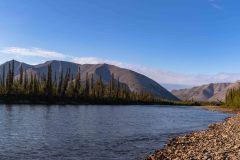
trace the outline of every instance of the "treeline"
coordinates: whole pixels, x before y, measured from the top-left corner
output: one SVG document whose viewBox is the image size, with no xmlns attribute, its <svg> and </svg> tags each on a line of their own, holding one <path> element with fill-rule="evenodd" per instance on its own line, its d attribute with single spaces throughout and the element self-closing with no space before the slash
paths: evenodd
<svg viewBox="0 0 240 160">
<path fill-rule="evenodd" d="M 53 73 L 51 65 L 48 65 L 48 71 L 46 75 L 44 74 L 39 75 L 31 72 L 27 73 L 27 71 L 20 65 L 18 77 L 15 77 L 15 70 L 14 61 L 9 62 L 7 72 L 4 67 L 0 77 L 0 101 L 8 102 L 10 103 L 14 102 L 21 103 L 29 102 L 36 103 L 79 103 L 102 104 L 140 104 L 138 103 L 147 104 L 170 104 L 174 102 L 164 101 L 162 98 L 156 97 L 149 93 L 141 93 L 131 92 L 125 84 L 120 83 L 119 79 L 112 74 L 110 82 L 106 85 L 103 81 L 101 76 L 95 80 L 93 74 L 89 75 L 90 74 L 86 73 L 85 79 L 82 79 L 81 70 L 79 66 L 76 76 L 73 75 L 70 68 L 67 69 L 66 73 L 60 72 L 58 77 L 55 71 Z"/>
<path fill-rule="evenodd" d="M 240 88 L 234 89 L 235 88 L 231 89 L 230 89 L 226 95 L 225 100 L 225 105 L 229 107 L 233 107 L 240 108 Z"/>
</svg>

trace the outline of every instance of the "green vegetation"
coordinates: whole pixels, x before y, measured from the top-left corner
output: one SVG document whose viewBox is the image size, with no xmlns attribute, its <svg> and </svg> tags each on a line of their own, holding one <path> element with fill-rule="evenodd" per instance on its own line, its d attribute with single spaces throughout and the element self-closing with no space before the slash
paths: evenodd
<svg viewBox="0 0 240 160">
<path fill-rule="evenodd" d="M 125 84 L 120 83 L 119 79 L 112 74 L 110 82 L 108 85 L 104 84 L 101 75 L 98 79 L 94 79 L 94 75 L 89 75 L 89 73 L 86 74 L 86 79 L 82 80 L 81 72 L 80 71 L 80 66 L 76 75 L 74 76 L 71 72 L 70 68 L 68 68 L 65 74 L 61 71 L 58 78 L 56 75 L 56 71 L 53 71 L 51 65 L 48 66 L 48 70 L 47 75 L 41 75 L 34 73 L 28 72 L 21 66 L 19 70 L 19 76 L 14 77 L 14 61 L 8 63 L 7 73 L 5 67 L 3 70 L 2 75 L 0 75 L 0 101 L 3 103 L 44 103 L 57 104 L 55 103 L 64 104 L 177 104 L 181 102 L 172 102 L 166 101 L 149 93 L 138 93 L 129 91 L 129 90 Z"/>
<path fill-rule="evenodd" d="M 0 103 L 33 104 L 150 104 L 173 105 L 196 106 L 213 105 L 215 106 L 220 104 L 216 103 L 205 102 L 183 101 L 169 101 L 155 96 L 150 93 L 143 93 L 132 92 L 128 89 L 127 85 L 120 83 L 119 78 L 116 78 L 114 74 L 111 75 L 110 82 L 104 83 L 101 76 L 95 79 L 93 74 L 86 73 L 85 79 L 82 79 L 81 69 L 79 67 L 76 75 L 73 75 L 70 68 L 67 68 L 64 74 L 62 70 L 58 75 L 55 70 L 53 72 L 51 65 L 48 65 L 48 71 L 46 75 L 44 74 L 35 73 L 24 70 L 23 66 L 20 66 L 19 71 L 18 70 L 19 75 L 15 77 L 14 71 L 16 71 L 14 64 L 14 60 L 8 63 L 8 67 L 3 66 L 3 70 L 0 76 Z M 240 90 L 236 91 L 234 90 L 230 93 L 230 97 L 236 96 L 236 100 L 231 99 L 231 107 L 235 102 L 237 105 L 240 100 L 237 96 L 240 97 Z M 230 98 L 228 98 L 228 102 L 230 105 Z"/>
<path fill-rule="evenodd" d="M 225 98 L 225 105 L 228 107 L 236 108 L 240 108 L 240 88 L 236 88 L 238 89 L 233 89 L 229 90 Z"/>
</svg>

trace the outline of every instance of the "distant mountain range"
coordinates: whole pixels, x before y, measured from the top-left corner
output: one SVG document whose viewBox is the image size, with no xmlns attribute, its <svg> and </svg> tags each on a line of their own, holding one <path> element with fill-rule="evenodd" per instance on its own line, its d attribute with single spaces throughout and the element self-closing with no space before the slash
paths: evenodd
<svg viewBox="0 0 240 160">
<path fill-rule="evenodd" d="M 172 93 L 174 95 L 180 99 L 181 100 L 186 100 L 203 101 L 213 101 L 217 102 L 218 101 L 222 101 L 222 103 L 225 99 L 225 96 L 229 89 L 236 88 L 240 87 L 240 81 L 239 81 L 235 83 L 213 83 L 187 89 L 173 90 Z"/>
<path fill-rule="evenodd" d="M 153 94 L 153 95 L 161 97 L 168 100 L 177 100 L 179 99 L 159 84 L 151 79 L 143 75 L 133 71 L 126 69 L 107 64 L 84 64 L 82 65 L 74 63 L 63 61 L 59 61 L 53 60 L 55 61 L 48 61 L 42 64 L 34 65 L 30 65 L 22 62 L 14 61 L 15 78 L 19 77 L 19 72 L 21 65 L 28 75 L 35 74 L 39 76 L 44 74 L 47 75 L 48 65 L 51 65 L 52 69 L 53 76 L 59 77 L 62 70 L 64 75 L 69 67 L 74 78 L 77 73 L 79 66 L 81 69 L 82 80 L 84 81 L 87 73 L 93 76 L 95 80 L 101 76 L 104 83 L 108 85 L 110 81 L 112 72 L 117 80 L 119 78 L 120 83 L 125 84 L 129 90 L 140 93 L 141 92 L 148 92 Z M 0 73 L 2 76 L 4 69 L 7 74 L 9 62 L 0 65 Z"/>
<path fill-rule="evenodd" d="M 184 89 L 195 87 L 193 85 L 189 85 L 179 84 L 173 84 L 161 83 L 161 85 L 165 88 L 170 91 Z"/>
<path fill-rule="evenodd" d="M 141 74 L 128 69 L 121 68 L 113 65 L 105 64 L 83 64 L 83 65 L 70 62 L 53 60 L 54 61 L 48 61 L 44 63 L 36 65 L 30 65 L 22 62 L 14 61 L 15 71 L 15 78 L 18 78 L 21 65 L 28 75 L 33 74 L 40 76 L 44 74 L 47 75 L 48 69 L 48 65 L 51 65 L 52 71 L 53 76 L 59 77 L 61 72 L 66 73 L 68 68 L 70 68 L 72 76 L 75 77 L 77 73 L 79 67 L 81 68 L 82 82 L 85 84 L 86 74 L 92 75 L 96 81 L 101 76 L 104 83 L 109 84 L 111 80 L 112 72 L 115 76 L 115 80 L 119 79 L 120 83 L 125 85 L 130 91 L 139 92 L 146 92 L 151 93 L 156 96 L 161 97 L 168 100 L 178 100 L 211 101 L 225 101 L 225 96 L 229 89 L 236 88 L 240 87 L 240 80 L 235 83 L 213 83 L 195 87 L 191 88 L 187 88 L 190 86 L 186 86 L 186 89 L 172 90 L 174 91 L 170 92 L 162 86 L 170 88 L 167 84 L 163 84 L 163 86 L 159 84 L 153 80 Z M 0 74 L 1 76 L 5 70 L 5 74 L 7 74 L 10 61 L 0 65 Z"/>
</svg>

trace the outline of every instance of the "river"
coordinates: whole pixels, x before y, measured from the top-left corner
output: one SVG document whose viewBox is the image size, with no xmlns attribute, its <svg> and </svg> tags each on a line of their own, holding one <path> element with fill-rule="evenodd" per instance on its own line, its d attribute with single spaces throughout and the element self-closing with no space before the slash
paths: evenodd
<svg viewBox="0 0 240 160">
<path fill-rule="evenodd" d="M 0 105 L 0 159 L 17 160 L 30 160 L 35 159 L 50 160 L 127 160 L 144 159 L 145 156 L 156 149 L 161 148 L 167 142 L 169 138 L 188 133 L 192 131 L 206 129 L 209 124 L 218 122 L 231 115 L 228 114 L 208 111 L 197 107 L 177 106 L 146 106 L 142 105 L 122 106 L 108 106 L 90 105 L 70 106 L 72 105 L 62 106 L 26 105 Z"/>
</svg>

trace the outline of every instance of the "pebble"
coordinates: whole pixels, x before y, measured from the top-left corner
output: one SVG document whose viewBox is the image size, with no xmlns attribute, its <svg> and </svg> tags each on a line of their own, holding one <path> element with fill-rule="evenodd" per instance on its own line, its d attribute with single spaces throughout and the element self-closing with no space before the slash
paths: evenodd
<svg viewBox="0 0 240 160">
<path fill-rule="evenodd" d="M 215 124 L 209 125 L 209 129 L 204 131 L 194 132 L 188 135 L 175 138 L 169 141 L 169 143 L 162 149 L 158 150 L 153 154 L 147 157 L 145 160 L 170 160 L 174 159 L 178 160 L 186 160 L 184 159 L 191 160 L 189 159 L 196 160 L 202 160 L 200 159 L 209 160 L 223 160 L 221 159 L 230 160 L 240 160 L 240 115 L 228 118 L 222 123 Z"/>
</svg>

